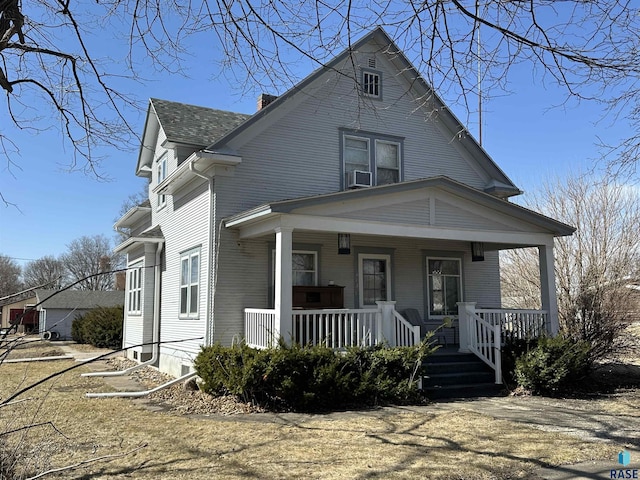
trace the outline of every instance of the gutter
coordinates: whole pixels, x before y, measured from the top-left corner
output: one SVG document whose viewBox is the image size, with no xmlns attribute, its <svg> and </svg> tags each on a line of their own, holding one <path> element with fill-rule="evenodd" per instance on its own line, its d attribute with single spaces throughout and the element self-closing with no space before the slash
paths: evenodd
<svg viewBox="0 0 640 480">
<path fill-rule="evenodd" d="M 158 360 L 160 347 L 159 343 L 160 339 L 160 284 L 161 262 L 161 254 L 164 244 L 162 241 L 157 247 L 154 270 L 155 270 L 154 279 L 154 307 L 153 320 L 152 343 L 152 356 L 149 360 L 124 370 L 115 371 L 97 372 L 84 373 L 80 376 L 87 377 L 95 377 L 93 376 L 106 377 L 123 376 L 129 373 L 145 366 L 155 364 Z"/>
</svg>

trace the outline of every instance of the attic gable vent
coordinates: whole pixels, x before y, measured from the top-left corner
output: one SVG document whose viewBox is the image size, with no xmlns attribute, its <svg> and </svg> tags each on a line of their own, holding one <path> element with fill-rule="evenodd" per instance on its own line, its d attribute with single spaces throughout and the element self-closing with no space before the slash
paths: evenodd
<svg viewBox="0 0 640 480">
<path fill-rule="evenodd" d="M 368 61 L 368 67 L 371 68 L 376 68 L 376 59 L 374 58 L 369 58 Z"/>
</svg>

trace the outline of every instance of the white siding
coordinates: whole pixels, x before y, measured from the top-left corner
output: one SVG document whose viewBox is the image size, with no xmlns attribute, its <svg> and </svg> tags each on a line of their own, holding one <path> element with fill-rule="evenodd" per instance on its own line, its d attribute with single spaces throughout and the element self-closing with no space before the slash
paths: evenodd
<svg viewBox="0 0 640 480">
<path fill-rule="evenodd" d="M 442 131 L 438 121 L 416 105 L 406 93 L 407 87 L 400 78 L 395 76 L 388 63 L 379 56 L 378 68 L 384 71 L 384 101 L 364 101 L 354 90 L 354 83 L 349 78 L 328 76 L 320 87 L 284 115 L 276 109 L 265 121 L 270 125 L 246 143 L 235 145 L 242 157 L 242 163 L 236 167 L 234 176 L 222 178 L 218 192 L 225 201 L 218 206 L 222 217 L 271 201 L 338 191 L 341 185 L 340 128 L 357 128 L 368 132 L 404 137 L 404 181 L 439 175 L 445 175 L 474 187 L 483 188 L 490 179 L 484 174 L 480 174 L 454 145 L 458 141 Z M 286 102 L 281 108 L 288 108 Z"/>
<path fill-rule="evenodd" d="M 157 213 L 165 239 L 164 266 L 162 276 L 161 321 L 161 341 L 172 341 L 205 336 L 207 321 L 207 290 L 209 286 L 209 202 L 209 193 L 206 183 L 183 197 L 168 198 L 167 207 Z M 198 247 L 200 252 L 198 318 L 184 318 L 179 315 L 180 301 L 180 267 L 181 253 Z M 198 352 L 205 340 L 194 340 L 161 346 L 160 368 L 175 375 L 180 374 L 183 361 L 189 362 Z M 174 211 L 176 203 L 180 207 Z"/>
<path fill-rule="evenodd" d="M 356 219 L 407 224 L 429 225 L 430 221 L 430 208 L 428 198 L 426 201 L 422 200 L 413 202 L 401 203 L 375 208 L 366 209 L 350 212 L 341 213 L 333 216 L 344 218 L 351 218 Z"/>
</svg>

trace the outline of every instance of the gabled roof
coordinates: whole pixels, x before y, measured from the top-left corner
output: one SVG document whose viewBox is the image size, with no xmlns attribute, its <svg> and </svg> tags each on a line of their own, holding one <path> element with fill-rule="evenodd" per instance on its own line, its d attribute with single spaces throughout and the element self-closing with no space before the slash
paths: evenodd
<svg viewBox="0 0 640 480">
<path fill-rule="evenodd" d="M 153 160 L 152 155 L 155 148 L 155 143 L 160 126 L 166 135 L 166 140 L 169 144 L 190 146 L 197 149 L 201 149 L 210 144 L 248 119 L 250 115 L 226 111 L 154 98 L 150 98 L 138 161 L 137 173 L 144 172 L 143 166 L 150 166 Z"/>
<path fill-rule="evenodd" d="M 576 228 L 513 203 L 500 199 L 445 176 L 438 176 L 393 184 L 338 192 L 272 202 L 240 213 L 225 220 L 225 227 L 237 227 L 245 223 L 251 223 L 278 214 L 296 213 L 296 210 L 310 207 L 326 205 L 357 200 L 427 188 L 435 187 L 454 194 L 465 199 L 474 204 L 485 206 L 495 211 L 518 218 L 545 229 L 557 236 L 571 235 Z"/>
<path fill-rule="evenodd" d="M 110 307 L 124 305 L 125 295 L 125 291 L 91 291 L 69 290 L 61 291 L 40 289 L 36 291 L 37 302 L 43 302 L 38 308 L 45 309 L 90 309 L 98 307 Z"/>
<path fill-rule="evenodd" d="M 451 132 L 453 136 L 458 136 L 462 146 L 468 150 L 493 179 L 495 184 L 487 185 L 491 192 L 503 197 L 517 195 L 522 193 L 479 144 L 467 129 L 445 104 L 388 35 L 382 27 L 377 27 L 354 43 L 333 59 L 312 73 L 303 80 L 233 129 L 210 144 L 204 151 L 216 153 L 222 153 L 228 150 L 227 143 L 258 122 L 266 121 L 270 113 L 286 105 L 287 101 L 304 90 L 308 86 L 322 75 L 330 71 L 339 69 L 341 65 L 351 54 L 356 52 L 366 44 L 373 41 L 383 46 L 382 52 L 388 54 L 390 60 L 418 93 L 417 98 L 429 98 L 429 103 L 430 113 L 437 112 L 438 118 Z"/>
<path fill-rule="evenodd" d="M 159 99 L 151 98 L 150 103 L 167 138 L 167 142 L 203 147 L 215 141 L 231 130 L 244 122 L 250 115 L 220 110 Z"/>
</svg>

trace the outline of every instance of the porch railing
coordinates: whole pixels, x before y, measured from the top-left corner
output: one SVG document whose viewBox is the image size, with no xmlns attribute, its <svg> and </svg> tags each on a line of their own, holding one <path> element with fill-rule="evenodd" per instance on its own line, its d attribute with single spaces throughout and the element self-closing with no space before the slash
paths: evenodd
<svg viewBox="0 0 640 480">
<path fill-rule="evenodd" d="M 376 308 L 358 309 L 337 309 L 295 310 L 292 314 L 291 331 L 289 332 L 291 340 L 302 345 L 325 345 L 330 348 L 341 349 L 351 346 L 372 346 L 383 342 L 393 346 L 411 346 L 420 343 L 420 326 L 414 326 L 400 315 L 389 302 Z M 278 330 L 275 325 L 276 313 L 275 309 L 264 309 L 246 308 L 245 313 L 245 340 L 248 346 L 256 348 L 266 348 L 273 345 L 277 342 L 276 334 Z"/>
<path fill-rule="evenodd" d="M 490 309 L 475 309 L 475 302 L 459 302 L 458 306 L 460 331 L 460 350 L 472 352 L 495 370 L 496 383 L 502 383 L 501 360 L 501 349 L 507 340 L 537 338 L 549 331 L 549 315 L 547 311 L 530 310 Z"/>
<path fill-rule="evenodd" d="M 501 328 L 500 324 L 492 324 L 477 314 L 472 314 L 467 317 L 469 332 L 469 337 L 468 348 L 495 371 L 495 384 L 502 384 L 501 358 Z"/>
<path fill-rule="evenodd" d="M 545 334 L 547 330 L 548 320 L 548 311 L 530 310 L 502 309 L 476 309 L 475 312 L 482 318 L 492 325 L 499 325 L 501 328 L 501 344 L 504 345 L 507 340 L 520 340 L 532 338 L 537 338 Z"/>
<path fill-rule="evenodd" d="M 266 348 L 273 345 L 275 338 L 274 340 L 275 324 L 275 317 L 276 311 L 273 309 L 265 309 L 247 308 L 244 310 L 245 316 L 245 341 L 248 346 L 255 348 Z"/>
<path fill-rule="evenodd" d="M 301 310 L 293 312 L 293 340 L 301 345 L 316 345 L 323 344 L 330 348 L 341 349 L 350 346 L 371 346 L 379 342 L 381 338 L 381 315 L 378 309 L 320 309 L 318 310 Z"/>
</svg>

